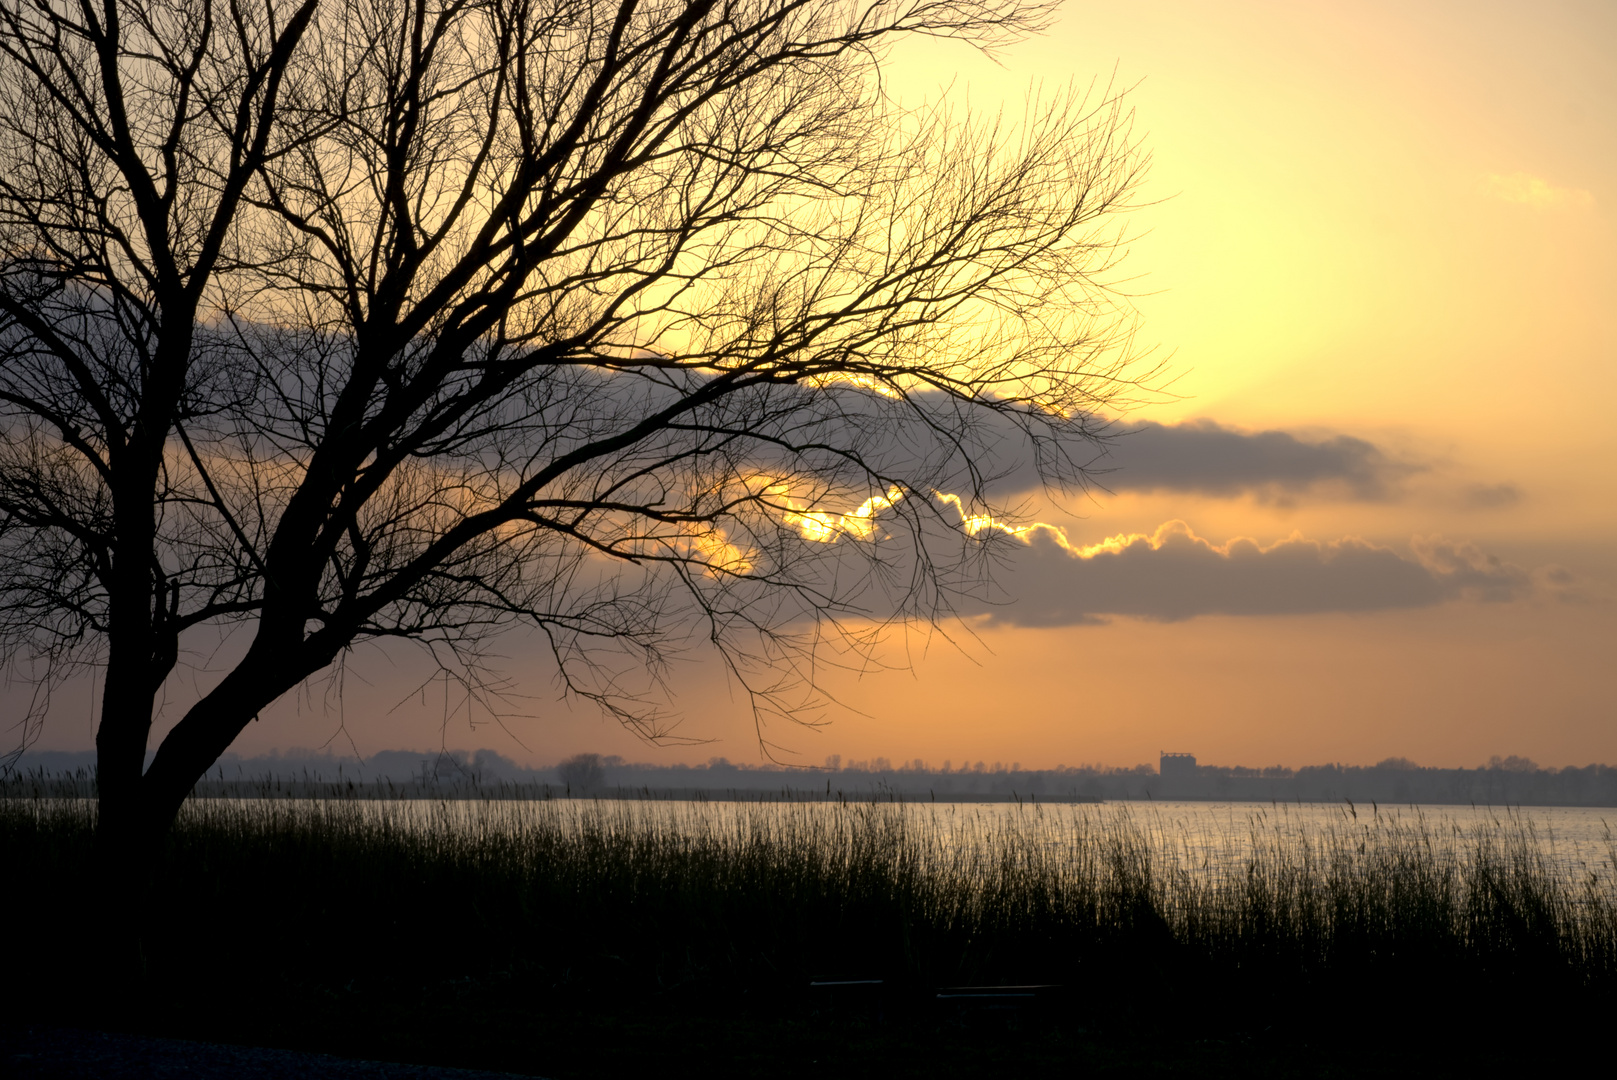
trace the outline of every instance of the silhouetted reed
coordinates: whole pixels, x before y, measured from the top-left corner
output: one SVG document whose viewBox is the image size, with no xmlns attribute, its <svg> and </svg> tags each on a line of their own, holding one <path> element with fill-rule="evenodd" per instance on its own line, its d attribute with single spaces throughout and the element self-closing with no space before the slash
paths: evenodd
<svg viewBox="0 0 1617 1080">
<path fill-rule="evenodd" d="M 470 977 L 575 994 L 659 994 L 675 988 L 793 994 L 815 975 L 867 976 L 915 987 L 965 983 L 1056 982 L 1120 990 L 1149 989 L 1152 1003 L 1202 1000 L 1208 1009 L 1375 991 L 1379 1000 L 1533 987 L 1535 999 L 1604 997 L 1617 981 L 1617 857 L 1609 830 L 1597 859 L 1579 868 L 1553 857 L 1532 819 L 1506 813 L 1469 826 L 1409 813 L 1305 827 L 1279 813 L 1253 817 L 1213 855 L 1156 813 L 1115 806 L 1020 807 L 994 811 L 885 803 L 715 803 L 195 799 L 186 806 L 151 877 L 145 950 L 155 979 L 242 968 L 277 971 L 297 985 L 382 986 Z M 0 804 L 0 832 L 10 873 L 8 924 L 59 950 L 93 919 L 93 804 L 71 799 L 9 799 Z"/>
</svg>

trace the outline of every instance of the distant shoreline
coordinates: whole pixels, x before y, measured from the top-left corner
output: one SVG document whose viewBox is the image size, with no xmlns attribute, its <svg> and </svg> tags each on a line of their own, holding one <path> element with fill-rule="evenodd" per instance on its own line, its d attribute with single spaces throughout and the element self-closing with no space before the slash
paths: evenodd
<svg viewBox="0 0 1617 1080">
<path fill-rule="evenodd" d="M 561 784 L 501 781 L 479 784 L 360 783 L 312 778 L 271 777 L 254 780 L 204 781 L 192 792 L 192 799 L 260 799 L 364 801 L 637 801 L 709 803 L 851 803 L 1081 805 L 1185 803 L 1318 806 L 1350 803 L 1364 807 L 1500 807 L 1588 809 L 1617 808 L 1616 801 L 1401 799 L 1343 796 L 1330 798 L 1289 798 L 1187 794 L 1144 795 L 1107 798 L 1072 792 L 1046 791 L 966 792 L 864 787 L 856 789 L 831 788 L 666 788 L 617 786 L 573 792 Z M 0 782 L 0 798 L 95 799 L 95 783 L 86 776 L 42 776 L 38 773 Z"/>
<path fill-rule="evenodd" d="M 787 788 L 662 788 L 621 786 L 575 791 L 558 784 L 507 782 L 472 784 L 356 783 L 311 779 L 270 777 L 254 780 L 201 782 L 192 792 L 192 799 L 349 799 L 357 801 L 409 800 L 557 801 L 561 800 L 705 802 L 839 802 L 1101 804 L 1108 800 L 1076 793 L 987 792 L 971 793 L 903 790 Z M 0 798 L 95 798 L 95 782 L 84 777 L 34 775 L 0 782 Z"/>
<path fill-rule="evenodd" d="M 1544 770 L 1518 759 L 1479 768 L 1425 768 L 1396 758 L 1376 766 L 1325 765 L 1266 769 L 1182 763 L 1167 775 L 1153 767 L 935 770 L 916 763 L 895 768 L 883 760 L 847 768 L 795 768 L 737 765 L 720 758 L 695 766 L 644 765 L 586 755 L 552 768 L 528 768 L 487 750 L 471 753 L 384 751 L 364 761 L 319 755 L 223 760 L 194 788 L 197 797 L 290 797 L 546 799 L 582 795 L 606 799 L 638 798 L 723 801 L 846 799 L 855 801 L 1096 803 L 1164 801 L 1408 805 L 1617 807 L 1617 768 L 1604 764 Z M 42 752 L 23 756 L 21 767 L 0 782 L 0 795 L 94 797 L 93 753 Z M 569 767 L 589 757 L 583 772 Z"/>
</svg>

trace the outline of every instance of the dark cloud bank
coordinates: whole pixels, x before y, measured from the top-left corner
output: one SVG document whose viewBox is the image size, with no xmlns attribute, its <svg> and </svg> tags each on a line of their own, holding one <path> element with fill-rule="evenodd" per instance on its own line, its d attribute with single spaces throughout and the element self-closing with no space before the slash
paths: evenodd
<svg viewBox="0 0 1617 1080">
<path fill-rule="evenodd" d="M 995 604 L 990 596 L 962 606 L 961 614 L 988 615 L 994 622 L 1027 626 L 1056 626 L 1098 621 L 1101 616 L 1124 615 L 1172 622 L 1202 615 L 1275 615 L 1386 610 L 1427 606 L 1453 599 L 1507 601 L 1524 596 L 1534 588 L 1533 575 L 1468 545 L 1440 539 L 1419 540 L 1410 556 L 1354 538 L 1325 542 L 1295 536 L 1264 548 L 1251 539 L 1237 539 L 1220 546 L 1196 535 L 1182 522 L 1170 522 L 1151 536 L 1136 535 L 1085 557 L 1067 550 L 1050 531 L 1035 530 L 1028 545 L 1007 553 L 993 578 L 1005 601 Z"/>
<path fill-rule="evenodd" d="M 1088 444 L 1056 448 L 1070 464 L 1081 466 L 1090 481 L 1113 493 L 1166 491 L 1227 499 L 1249 494 L 1268 500 L 1289 500 L 1309 491 L 1332 498 L 1360 501 L 1389 501 L 1397 497 L 1403 480 L 1426 467 L 1419 463 L 1395 459 L 1367 440 L 1338 434 L 1314 439 L 1279 430 L 1247 432 L 1204 419 L 1175 425 L 1146 422 L 1111 425 L 1099 450 Z M 993 431 L 979 433 L 980 452 L 993 479 L 986 487 L 990 495 L 1037 491 L 1046 477 L 1066 475 L 1069 469 L 1047 467 L 1041 474 L 1037 457 L 1026 451 L 1026 439 L 1001 418 Z M 1503 485 L 1482 490 L 1472 501 L 1479 506 L 1501 506 L 1520 494 Z"/>
<path fill-rule="evenodd" d="M 1136 536 L 1112 549 L 1080 558 L 1060 543 L 1054 530 L 1036 530 L 1029 544 L 998 535 L 995 568 L 955 606 L 957 613 L 1014 625 L 1051 626 L 1098 622 L 1111 615 L 1175 621 L 1202 615 L 1277 615 L 1417 608 L 1456 599 L 1509 602 L 1547 585 L 1564 595 L 1567 584 L 1500 561 L 1470 544 L 1435 538 L 1415 541 L 1406 552 L 1350 538 L 1322 540 L 1293 537 L 1268 546 L 1243 538 L 1221 545 L 1196 536 L 1183 523 L 1171 522 L 1151 537 Z M 835 394 L 840 424 L 868 422 L 863 447 L 871 461 L 925 460 L 938 463 L 938 488 L 966 495 L 972 488 L 965 457 L 980 465 L 984 493 L 1000 505 L 1037 490 L 1047 478 L 1083 474 L 1112 492 L 1170 492 L 1210 498 L 1254 497 L 1282 502 L 1305 494 L 1364 502 L 1398 499 L 1403 481 L 1426 466 L 1394 457 L 1366 439 L 1339 434 L 1314 437 L 1279 430 L 1245 431 L 1204 419 L 1180 424 L 1145 422 L 1103 424 L 1101 446 L 1078 439 L 1039 443 L 1017 427 L 1014 417 L 992 413 L 973 418 L 958 455 L 937 441 L 937 431 L 955 430 L 946 411 L 962 407 L 938 395 L 917 394 L 901 420 L 878 423 L 867 395 Z M 1461 503 L 1482 508 L 1508 506 L 1522 497 L 1519 489 L 1504 484 L 1467 489 Z M 944 537 L 935 562 L 949 565 Z M 868 613 L 880 617 L 884 605 L 873 597 Z"/>
<path fill-rule="evenodd" d="M 1313 441 L 1279 430 L 1244 432 L 1206 419 L 1177 425 L 1146 423 L 1132 425 L 1114 440 L 1107 455 L 1094 461 L 1100 482 L 1111 490 L 1166 490 L 1230 498 L 1248 492 L 1289 495 L 1320 486 L 1333 487 L 1349 498 L 1380 501 L 1392 497 L 1400 480 L 1420 467 L 1393 460 L 1370 442 L 1343 434 Z"/>
<path fill-rule="evenodd" d="M 1250 495 L 1281 501 L 1310 491 L 1329 498 L 1380 502 L 1398 497 L 1403 479 L 1426 468 L 1423 463 L 1396 458 L 1368 440 L 1343 434 L 1307 435 L 1278 430 L 1246 431 L 1206 419 L 1174 424 L 1093 417 L 1072 427 L 1047 429 L 1027 415 L 968 405 L 937 393 L 920 392 L 898 404 L 845 388 L 818 391 L 792 388 L 771 391 L 799 405 L 804 419 L 783 425 L 778 435 L 786 442 L 856 447 L 864 460 L 886 475 L 927 474 L 941 488 L 965 495 L 980 483 L 985 494 L 1004 496 L 1037 491 L 1048 481 L 1072 485 L 1090 482 L 1114 492 L 1168 491 L 1222 498 Z M 1468 498 L 1478 506 L 1499 506 L 1520 495 L 1507 485 L 1478 489 Z"/>
</svg>

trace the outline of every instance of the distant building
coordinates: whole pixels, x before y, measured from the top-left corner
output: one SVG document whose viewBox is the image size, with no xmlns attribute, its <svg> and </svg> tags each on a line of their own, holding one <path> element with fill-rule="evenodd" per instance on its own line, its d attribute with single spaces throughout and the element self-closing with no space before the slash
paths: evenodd
<svg viewBox="0 0 1617 1080">
<path fill-rule="evenodd" d="M 1161 752 L 1159 764 L 1159 774 L 1164 781 L 1193 781 L 1197 776 L 1197 761 L 1194 755 L 1186 753 L 1175 753 Z"/>
</svg>

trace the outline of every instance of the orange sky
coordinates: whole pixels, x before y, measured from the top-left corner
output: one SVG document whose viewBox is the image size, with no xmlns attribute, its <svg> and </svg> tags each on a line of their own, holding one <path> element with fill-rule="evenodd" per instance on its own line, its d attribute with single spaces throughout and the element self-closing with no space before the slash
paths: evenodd
<svg viewBox="0 0 1617 1080">
<path fill-rule="evenodd" d="M 1383 611 L 1197 615 L 1172 622 L 1101 612 L 1101 625 L 976 625 L 957 647 L 935 637 L 909 670 L 827 684 L 850 708 L 827 710 L 828 728 L 770 730 L 805 761 L 868 758 L 1134 765 L 1167 748 L 1225 764 L 1367 763 L 1397 754 L 1431 765 L 1474 765 L 1494 754 L 1522 754 L 1548 765 L 1617 762 L 1617 427 L 1609 415 L 1617 390 L 1617 6 L 1610 3 L 1144 1 L 1126 4 L 1068 4 L 1050 35 L 1008 49 L 997 66 L 954 43 L 913 43 L 892 60 L 890 92 L 908 104 L 949 91 L 976 111 L 1015 106 L 1030 87 L 1112 77 L 1130 93 L 1154 163 L 1129 260 L 1146 339 L 1171 361 L 1181 399 L 1149 407 L 1134 419 L 1173 423 L 1203 418 L 1244 433 L 1276 429 L 1313 443 L 1341 434 L 1371 443 L 1394 477 L 1374 498 L 1317 483 L 1286 491 L 1132 490 L 1032 509 L 1082 544 L 1179 520 L 1214 544 L 1245 535 L 1267 546 L 1294 534 L 1326 544 L 1354 536 L 1418 565 L 1412 538 L 1440 536 L 1511 565 L 1518 586 L 1492 603 L 1461 596 Z M 443 719 L 443 703 L 420 699 L 384 717 L 398 696 L 399 670 L 359 657 L 332 750 L 485 746 L 536 764 L 588 749 L 648 761 L 758 760 L 750 719 L 710 666 L 676 671 L 683 731 L 703 744 L 648 747 L 590 712 L 568 713 L 522 639 L 505 649 L 536 715 L 505 732 Z M 240 753 L 328 743 L 337 726 L 323 698 L 287 703 L 242 736 Z M 55 725 L 42 745 L 86 745 L 89 724 Z M 895 638 L 883 658 L 902 667 L 907 652 Z"/>
</svg>

